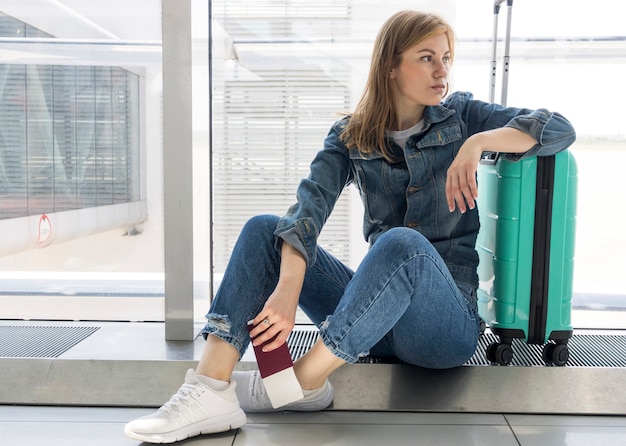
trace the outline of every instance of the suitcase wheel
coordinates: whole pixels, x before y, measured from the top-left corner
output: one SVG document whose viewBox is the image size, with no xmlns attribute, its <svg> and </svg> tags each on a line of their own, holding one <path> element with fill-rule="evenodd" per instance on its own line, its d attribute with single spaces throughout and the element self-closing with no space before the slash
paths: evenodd
<svg viewBox="0 0 626 446">
<path fill-rule="evenodd" d="M 507 343 L 503 343 L 493 342 L 488 346 L 486 350 L 486 354 L 487 360 L 493 363 L 497 363 L 504 366 L 509 365 L 512 361 L 513 357 L 513 353 L 512 346 Z"/>
<path fill-rule="evenodd" d="M 479 328 L 479 334 L 482 335 L 485 333 L 487 325 L 485 321 L 482 319 L 480 319 Z"/>
<path fill-rule="evenodd" d="M 549 365 L 562 366 L 566 365 L 569 358 L 569 350 L 567 344 L 560 344 L 548 343 L 544 345 L 542 354 L 543 360 Z"/>
</svg>

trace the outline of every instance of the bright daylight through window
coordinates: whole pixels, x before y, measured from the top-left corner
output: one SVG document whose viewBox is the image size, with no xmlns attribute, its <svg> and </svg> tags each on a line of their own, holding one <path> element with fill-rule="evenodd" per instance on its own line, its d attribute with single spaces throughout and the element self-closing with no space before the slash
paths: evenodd
<svg viewBox="0 0 626 446">
<path fill-rule="evenodd" d="M 163 191 L 161 17 L 160 0 L 96 2 L 92 0 L 31 1 L 7 0 L 0 5 L 0 277 L 0 314 L 17 317 L 72 319 L 163 320 Z M 194 101 L 193 133 L 194 227 L 213 234 L 212 239 L 195 237 L 198 314 L 203 315 L 212 296 L 207 280 L 219 281 L 243 223 L 256 214 L 284 214 L 295 201 L 295 190 L 334 121 L 355 107 L 366 80 L 375 32 L 392 13 L 406 8 L 438 12 L 456 28 L 457 46 L 451 77 L 453 90 L 472 91 L 477 99 L 488 100 L 493 0 L 387 0 L 382 7 L 379 0 L 212 0 L 193 0 L 193 53 L 207 59 L 203 66 L 193 65 L 194 82 L 202 83 Z M 622 235 L 622 168 L 626 163 L 626 143 L 621 106 L 626 100 L 621 80 L 626 78 L 626 36 L 620 14 L 605 13 L 615 6 L 607 0 L 598 0 L 591 9 L 589 0 L 517 0 L 513 17 L 508 105 L 556 110 L 571 119 L 579 137 L 572 148 L 579 170 L 574 287 L 575 324 L 608 327 L 626 327 L 626 277 L 623 273 L 626 240 Z M 362 234 L 363 207 L 354 186 L 345 190 L 321 235 L 320 244 L 354 268 L 368 249 Z"/>
</svg>

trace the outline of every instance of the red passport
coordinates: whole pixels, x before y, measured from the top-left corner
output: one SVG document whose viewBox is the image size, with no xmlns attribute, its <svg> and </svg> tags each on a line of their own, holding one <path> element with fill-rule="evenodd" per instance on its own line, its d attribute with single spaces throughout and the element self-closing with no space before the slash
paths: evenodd
<svg viewBox="0 0 626 446">
<path fill-rule="evenodd" d="M 273 341 L 274 338 L 260 345 L 253 347 L 258 366 L 264 385 L 273 408 L 278 408 L 303 398 L 302 390 L 293 370 L 293 362 L 286 342 L 275 350 L 268 352 L 263 352 L 262 348 Z M 254 326 L 251 321 L 248 324 L 248 331 L 252 330 Z"/>
</svg>

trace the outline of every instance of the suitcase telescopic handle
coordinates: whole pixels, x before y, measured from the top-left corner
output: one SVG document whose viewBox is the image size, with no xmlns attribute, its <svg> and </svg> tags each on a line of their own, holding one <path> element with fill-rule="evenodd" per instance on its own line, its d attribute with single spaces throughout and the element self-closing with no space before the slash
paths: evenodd
<svg viewBox="0 0 626 446">
<path fill-rule="evenodd" d="M 503 3 L 508 0 L 495 0 L 494 3 L 494 13 L 497 14 L 499 13 L 499 9 L 502 3 Z M 508 3 L 509 5 L 512 4 L 512 0 L 509 0 Z"/>
<path fill-rule="evenodd" d="M 506 1 L 508 9 L 507 20 L 505 44 L 502 90 L 500 103 L 505 107 L 507 101 L 508 79 L 510 56 L 511 25 L 513 0 L 494 0 L 494 19 L 493 30 L 492 53 L 491 67 L 490 88 L 490 101 L 495 103 L 495 92 L 497 72 L 497 53 L 498 19 L 501 5 Z M 494 152 L 486 155 L 481 159 L 480 164 L 489 165 L 494 165 L 497 161 L 499 157 L 499 152 Z"/>
<path fill-rule="evenodd" d="M 494 0 L 494 19 L 493 30 L 492 53 L 491 67 L 490 88 L 490 101 L 495 103 L 496 71 L 497 67 L 498 19 L 501 5 L 506 1 L 508 8 L 506 31 L 505 43 L 502 89 L 500 103 L 505 107 L 507 102 L 508 81 L 510 58 L 511 25 L 512 17 L 512 10 L 513 0 Z"/>
</svg>

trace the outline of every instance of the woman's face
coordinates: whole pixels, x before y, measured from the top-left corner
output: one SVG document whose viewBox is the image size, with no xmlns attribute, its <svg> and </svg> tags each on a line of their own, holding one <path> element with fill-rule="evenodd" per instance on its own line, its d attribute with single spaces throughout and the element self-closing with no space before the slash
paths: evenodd
<svg viewBox="0 0 626 446">
<path fill-rule="evenodd" d="M 447 92 L 448 72 L 450 68 L 451 58 L 447 35 L 445 33 L 441 33 L 424 40 L 402 53 L 400 64 L 391 70 L 391 78 L 393 83 L 395 81 L 398 105 L 402 108 L 412 108 L 416 106 L 438 105 Z"/>
</svg>

